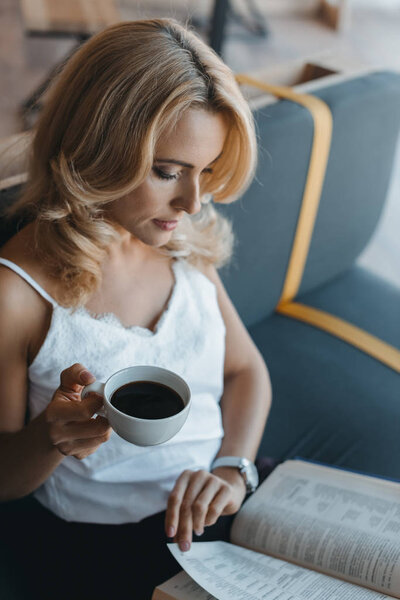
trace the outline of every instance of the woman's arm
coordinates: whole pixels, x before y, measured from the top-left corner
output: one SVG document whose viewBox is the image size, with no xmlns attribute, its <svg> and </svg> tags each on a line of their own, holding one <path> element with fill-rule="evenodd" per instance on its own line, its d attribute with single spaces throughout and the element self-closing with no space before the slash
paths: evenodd
<svg viewBox="0 0 400 600">
<path fill-rule="evenodd" d="M 27 495 L 42 484 L 63 459 L 65 454 L 70 454 L 82 458 L 95 450 L 109 435 L 109 424 L 104 418 L 90 419 L 101 403 L 98 397 L 92 396 L 80 402 L 80 391 L 83 385 L 95 379 L 91 376 L 85 382 L 79 378 L 84 370 L 83 365 L 75 365 L 61 374 L 61 384 L 45 411 L 25 426 L 28 386 L 27 368 L 32 339 L 37 337 L 38 329 L 45 325 L 46 304 L 23 282 L 18 280 L 16 275 L 0 268 L 0 477 L 0 501 L 6 501 Z"/>
<path fill-rule="evenodd" d="M 28 383 L 27 378 L 27 365 L 30 339 L 35 333 L 35 323 L 45 322 L 45 312 L 35 311 L 35 299 L 34 292 L 28 291 L 25 283 L 17 281 L 17 276 L 2 267 L 0 271 L 0 445 L 0 500 L 8 500 L 23 496 L 39 485 L 63 458 L 58 451 L 46 438 L 43 419 L 37 419 L 25 428 L 24 424 L 27 406 Z"/>
<path fill-rule="evenodd" d="M 98 446 L 109 439 L 110 429 L 107 420 L 102 417 L 91 418 L 102 404 L 102 399 L 94 395 L 89 395 L 81 402 L 80 393 L 84 385 L 92 382 L 96 379 L 86 371 L 83 365 L 76 364 L 61 373 L 61 382 L 47 408 L 41 414 L 26 425 L 14 430 L 7 418 L 1 420 L 0 447 L 0 501 L 6 501 L 22 497 L 37 489 L 51 474 L 67 454 L 79 459 L 84 458 L 95 451 Z M 7 412 L 3 406 L 2 416 Z"/>
<path fill-rule="evenodd" d="M 254 460 L 264 429 L 271 402 L 271 385 L 267 369 L 261 356 L 240 319 L 222 284 L 214 267 L 206 267 L 203 272 L 216 284 L 219 305 L 226 327 L 226 347 L 224 371 L 224 392 L 221 401 L 221 406 L 224 429 L 224 437 L 217 456 L 242 456 Z M 193 530 L 200 534 L 205 526 L 214 524 L 221 515 L 232 514 L 239 509 L 246 492 L 243 478 L 237 470 L 229 467 L 220 467 L 212 473 L 201 471 L 186 471 L 179 477 L 169 498 L 165 524 L 167 535 L 178 541 L 182 550 L 189 549 Z"/>
<path fill-rule="evenodd" d="M 262 436 L 271 404 L 272 394 L 270 379 L 267 368 L 262 357 L 243 324 L 222 284 L 218 275 L 214 269 L 209 268 L 208 275 L 215 284 L 217 288 L 219 304 L 226 328 L 226 349 L 224 373 L 224 389 L 221 406 L 225 434 L 217 456 L 243 456 L 254 461 Z M 228 467 L 228 471 L 238 474 L 236 470 Z"/>
</svg>

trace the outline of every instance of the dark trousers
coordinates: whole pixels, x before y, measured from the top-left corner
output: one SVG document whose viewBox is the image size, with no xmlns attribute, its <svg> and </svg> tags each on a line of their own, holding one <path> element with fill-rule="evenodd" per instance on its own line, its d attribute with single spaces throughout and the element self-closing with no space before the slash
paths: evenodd
<svg viewBox="0 0 400 600">
<path fill-rule="evenodd" d="M 54 600 L 69 599 L 146 600 L 151 598 L 153 588 L 181 570 L 179 565 L 168 550 L 164 527 L 164 511 L 138 522 L 119 525 L 104 525 L 66 522 L 45 509 L 36 500 L 32 499 L 19 516 L 15 513 L 5 528 L 9 529 L 7 537 L 7 549 L 18 567 L 19 595 L 28 599 Z M 202 541 L 228 540 L 232 517 L 221 517 L 214 526 L 208 527 L 201 538 L 194 538 Z"/>
<path fill-rule="evenodd" d="M 12 596 L 32 600 L 93 600 L 124 600 L 149 600 L 155 587 L 181 570 L 165 544 L 169 541 L 164 532 L 165 511 L 138 522 L 119 525 L 104 525 L 70 522 L 66 522 L 44 508 L 33 497 L 2 506 L 1 515 L 1 542 L 10 567 L 7 575 L 11 580 L 11 585 L 19 591 Z M 192 536 L 194 541 L 228 540 L 233 516 L 219 517 L 216 524 L 207 528 L 201 537 Z M 259 470 L 261 480 L 272 470 L 274 463 L 264 462 Z"/>
</svg>

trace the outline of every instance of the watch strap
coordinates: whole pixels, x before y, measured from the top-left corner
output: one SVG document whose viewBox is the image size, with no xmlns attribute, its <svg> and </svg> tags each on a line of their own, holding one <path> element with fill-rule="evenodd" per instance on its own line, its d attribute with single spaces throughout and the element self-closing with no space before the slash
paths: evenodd
<svg viewBox="0 0 400 600">
<path fill-rule="evenodd" d="M 238 469 L 239 472 L 243 478 L 246 486 L 247 493 L 251 493 L 254 492 L 258 485 L 259 481 L 258 473 L 254 463 L 245 457 L 229 456 L 222 456 L 214 460 L 211 466 L 211 471 L 219 467 L 230 467 Z"/>
<path fill-rule="evenodd" d="M 211 471 L 216 468 L 225 466 L 238 468 L 239 470 L 247 466 L 251 461 L 243 457 L 231 456 L 224 456 L 222 457 L 216 458 L 213 462 L 211 466 Z"/>
</svg>

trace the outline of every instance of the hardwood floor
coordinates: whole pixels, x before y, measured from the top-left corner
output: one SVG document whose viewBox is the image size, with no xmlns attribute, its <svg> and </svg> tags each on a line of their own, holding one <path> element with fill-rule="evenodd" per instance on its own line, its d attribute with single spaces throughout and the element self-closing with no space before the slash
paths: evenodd
<svg viewBox="0 0 400 600">
<path fill-rule="evenodd" d="M 294 60 L 326 56 L 348 69 L 371 67 L 392 69 L 400 72 L 400 3 L 395 8 L 363 8 L 357 4 L 352 11 L 350 28 L 346 31 L 338 33 L 319 20 L 312 12 L 312 0 L 303 0 L 304 12 L 289 12 L 285 14 L 276 0 L 258 0 L 257 4 L 266 16 L 269 34 L 266 38 L 254 37 L 236 23 L 230 24 L 224 51 L 224 59 L 236 71 L 246 71 L 282 64 Z M 18 0 L 0 0 L 0 138 L 24 130 L 18 107 L 55 64 L 61 60 L 73 46 L 72 40 L 27 38 L 24 34 L 20 16 Z M 400 287 L 400 153 L 399 147 L 385 210 L 373 239 L 358 261 Z M 127 19 L 157 15 L 187 18 L 191 5 L 196 7 L 195 17 L 199 23 L 206 24 L 211 0 L 184 1 L 118 0 L 122 18 Z M 234 0 L 238 9 L 243 3 L 239 0 Z M 287 7 L 294 5 L 286 0 Z M 297 6 L 301 6 L 301 0 L 297 0 Z"/>
</svg>

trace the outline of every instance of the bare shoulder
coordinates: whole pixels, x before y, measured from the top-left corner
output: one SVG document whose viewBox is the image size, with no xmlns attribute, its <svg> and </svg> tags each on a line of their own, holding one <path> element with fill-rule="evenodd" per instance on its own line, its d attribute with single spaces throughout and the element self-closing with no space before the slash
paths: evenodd
<svg viewBox="0 0 400 600">
<path fill-rule="evenodd" d="M 37 291 L 18 274 L 7 266 L 0 264 L 0 326 L 4 336 L 7 333 L 13 336 L 14 341 L 30 345 L 42 335 L 43 329 L 48 321 L 51 308 L 47 302 L 41 297 Z M 43 280 L 40 276 L 40 266 L 35 264 L 34 256 L 29 255 L 29 241 L 26 232 L 21 232 L 15 236 L 0 249 L 0 257 L 8 260 L 19 266 L 41 285 Z"/>
<path fill-rule="evenodd" d="M 213 263 L 203 261 L 197 265 L 196 264 L 196 268 L 204 275 L 215 285 L 217 293 L 218 301 L 223 314 L 228 310 L 231 312 L 236 312 L 231 300 L 220 277 L 216 267 Z"/>
<path fill-rule="evenodd" d="M 197 265 L 196 264 L 197 269 L 211 281 L 215 286 L 217 294 L 218 303 L 225 321 L 226 322 L 232 318 L 239 319 L 235 308 L 226 290 L 214 264 L 203 261 Z"/>
<path fill-rule="evenodd" d="M 17 315 L 19 319 L 23 321 L 25 316 L 29 314 L 36 303 L 38 294 L 28 283 L 15 272 L 9 268 L 0 264 L 0 317 L 2 321 L 9 316 Z"/>
<path fill-rule="evenodd" d="M 214 264 L 202 261 L 196 264 L 196 268 L 212 282 L 218 287 L 222 285 L 221 281 L 216 268 Z"/>
<path fill-rule="evenodd" d="M 0 264 L 0 420 L 2 432 L 10 432 L 19 431 L 24 425 L 27 401 L 27 370 L 40 348 L 48 329 L 51 318 L 52 308 L 29 283 L 9 267 Z M 27 232 L 22 230 L 0 249 L 0 257 L 9 260 L 28 273 L 33 279 L 37 279 L 38 266 L 36 267 Z"/>
</svg>

